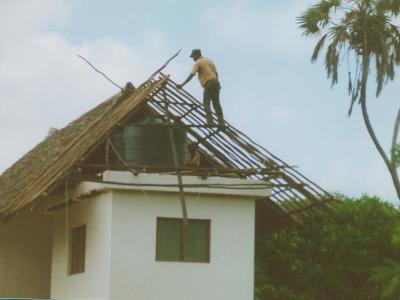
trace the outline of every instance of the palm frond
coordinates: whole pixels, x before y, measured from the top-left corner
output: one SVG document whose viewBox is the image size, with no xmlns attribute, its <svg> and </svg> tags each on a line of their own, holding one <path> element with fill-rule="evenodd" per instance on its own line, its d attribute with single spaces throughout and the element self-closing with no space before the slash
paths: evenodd
<svg viewBox="0 0 400 300">
<path fill-rule="evenodd" d="M 340 7 L 341 3 L 341 0 L 322 0 L 317 4 L 312 6 L 308 9 L 301 15 L 297 18 L 299 26 L 303 31 L 303 35 L 312 35 L 317 34 L 329 24 L 330 18 L 330 14 L 333 9 Z"/>
<path fill-rule="evenodd" d="M 400 0 L 379 0 L 376 5 L 376 8 L 377 12 L 382 14 L 389 13 L 390 15 L 397 16 L 400 14 Z"/>
<path fill-rule="evenodd" d="M 348 72 L 348 94 L 351 95 L 353 91 L 353 85 L 351 76 L 351 72 Z"/>
<path fill-rule="evenodd" d="M 315 48 L 314 49 L 313 56 L 312 54 L 311 61 L 314 62 L 317 60 L 320 51 L 324 45 L 326 39 L 328 35 L 329 34 L 324 34 L 320 40 L 318 42 Z"/>
<path fill-rule="evenodd" d="M 339 58 L 336 47 L 338 43 L 331 43 L 328 47 L 326 54 L 325 61 L 325 66 L 327 73 L 328 78 L 330 78 L 333 86 L 337 81 L 337 70 L 338 58 Z"/>
<path fill-rule="evenodd" d="M 377 57 L 376 60 L 376 81 L 377 85 L 376 96 L 380 96 L 378 95 L 381 93 L 384 82 L 384 78 L 385 72 L 384 67 L 385 69 L 385 64 L 381 62 L 382 58 Z"/>
<path fill-rule="evenodd" d="M 376 96 L 379 96 L 386 83 L 395 78 L 395 67 L 400 65 L 400 28 L 393 23 L 396 16 L 400 15 L 400 0 L 320 0 L 303 13 L 298 19 L 300 27 L 305 35 L 321 35 L 312 53 L 311 61 L 315 62 L 325 48 L 325 55 L 324 63 L 327 75 L 333 85 L 338 82 L 339 67 L 342 60 L 347 58 L 349 71 L 347 91 L 350 97 L 350 105 L 348 113 L 350 117 L 355 103 L 362 101 L 361 94 L 365 100 L 365 93 L 361 93 L 364 88 L 369 76 L 371 64 L 375 64 L 374 68 L 376 73 Z M 350 62 L 355 68 L 355 72 L 350 72 Z M 354 54 L 356 60 L 348 60 Z M 362 71 L 358 70 L 362 65 Z M 361 77 L 364 83 L 361 85 Z"/>
<path fill-rule="evenodd" d="M 354 105 L 356 102 L 359 96 L 360 91 L 361 87 L 361 80 L 359 79 L 357 79 L 357 83 L 356 85 L 353 89 L 351 97 L 351 101 L 350 106 L 348 112 L 348 117 L 351 117 L 352 112 Z"/>
</svg>

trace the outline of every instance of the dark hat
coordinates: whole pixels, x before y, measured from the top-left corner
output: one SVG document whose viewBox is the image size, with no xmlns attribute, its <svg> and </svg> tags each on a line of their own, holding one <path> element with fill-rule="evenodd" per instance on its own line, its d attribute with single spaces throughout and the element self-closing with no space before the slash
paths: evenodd
<svg viewBox="0 0 400 300">
<path fill-rule="evenodd" d="M 192 57 L 192 58 L 197 55 L 200 56 L 201 56 L 201 50 L 199 49 L 193 49 L 191 54 L 190 57 Z"/>
</svg>

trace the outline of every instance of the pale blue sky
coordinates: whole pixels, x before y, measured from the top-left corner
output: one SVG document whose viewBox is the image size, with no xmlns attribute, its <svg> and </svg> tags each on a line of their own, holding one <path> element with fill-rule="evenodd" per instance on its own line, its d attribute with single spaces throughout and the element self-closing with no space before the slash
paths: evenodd
<svg viewBox="0 0 400 300">
<path fill-rule="evenodd" d="M 221 78 L 222 88 L 221 94 L 223 108 L 227 120 L 288 163 L 299 166 L 300 171 L 330 191 L 340 191 L 356 197 L 364 192 L 378 195 L 395 202 L 395 194 L 386 171 L 364 128 L 358 105 L 351 119 L 347 118 L 349 100 L 346 94 L 346 77 L 340 78 L 341 84 L 331 89 L 321 61 L 313 65 L 309 58 L 316 40 L 303 38 L 296 25 L 296 16 L 315 1 L 311 0 L 259 1 L 167 1 L 29 0 L 1 0 L 0 5 L 0 27 L 9 29 L 0 33 L 0 127 L 3 143 L 1 150 L 0 172 L 6 168 L 46 136 L 49 127 L 61 127 L 118 90 L 92 71 L 75 56 L 79 52 L 121 84 L 130 81 L 137 85 L 180 48 L 183 52 L 166 71 L 177 81 L 183 81 L 193 65 L 189 55 L 192 48 L 202 48 L 203 54 L 215 60 Z M 384 145 L 388 149 L 396 110 L 399 106 L 398 93 L 399 84 L 396 79 L 377 100 L 370 92 L 370 108 L 372 120 Z M 201 98 L 201 90 L 196 79 L 186 86 L 196 97 Z"/>
</svg>

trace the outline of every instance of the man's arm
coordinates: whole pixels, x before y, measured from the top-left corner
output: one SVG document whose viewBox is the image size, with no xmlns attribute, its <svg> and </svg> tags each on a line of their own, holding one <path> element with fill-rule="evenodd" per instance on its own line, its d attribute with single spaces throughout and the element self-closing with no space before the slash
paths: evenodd
<svg viewBox="0 0 400 300">
<path fill-rule="evenodd" d="M 176 85 L 178 89 L 180 89 L 192 79 L 192 78 L 196 75 L 191 73 L 182 84 L 178 84 Z"/>
</svg>

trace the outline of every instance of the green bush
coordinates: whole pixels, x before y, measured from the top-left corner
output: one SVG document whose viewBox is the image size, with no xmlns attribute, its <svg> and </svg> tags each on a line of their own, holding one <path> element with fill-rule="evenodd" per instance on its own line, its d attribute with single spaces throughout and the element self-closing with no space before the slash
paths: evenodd
<svg viewBox="0 0 400 300">
<path fill-rule="evenodd" d="M 370 280 L 375 269 L 385 264 L 387 260 L 400 261 L 399 251 L 391 246 L 392 233 L 400 219 L 400 211 L 389 204 L 381 201 L 375 197 L 364 196 L 356 200 L 340 196 L 342 203 L 329 214 L 320 218 L 309 219 L 303 225 L 284 229 L 269 235 L 257 237 L 256 250 L 256 275 L 255 298 L 273 300 L 319 300 L 323 299 L 342 300 L 353 300 L 380 299 L 385 286 L 382 282 Z M 388 299 L 398 299 L 396 296 Z"/>
</svg>

